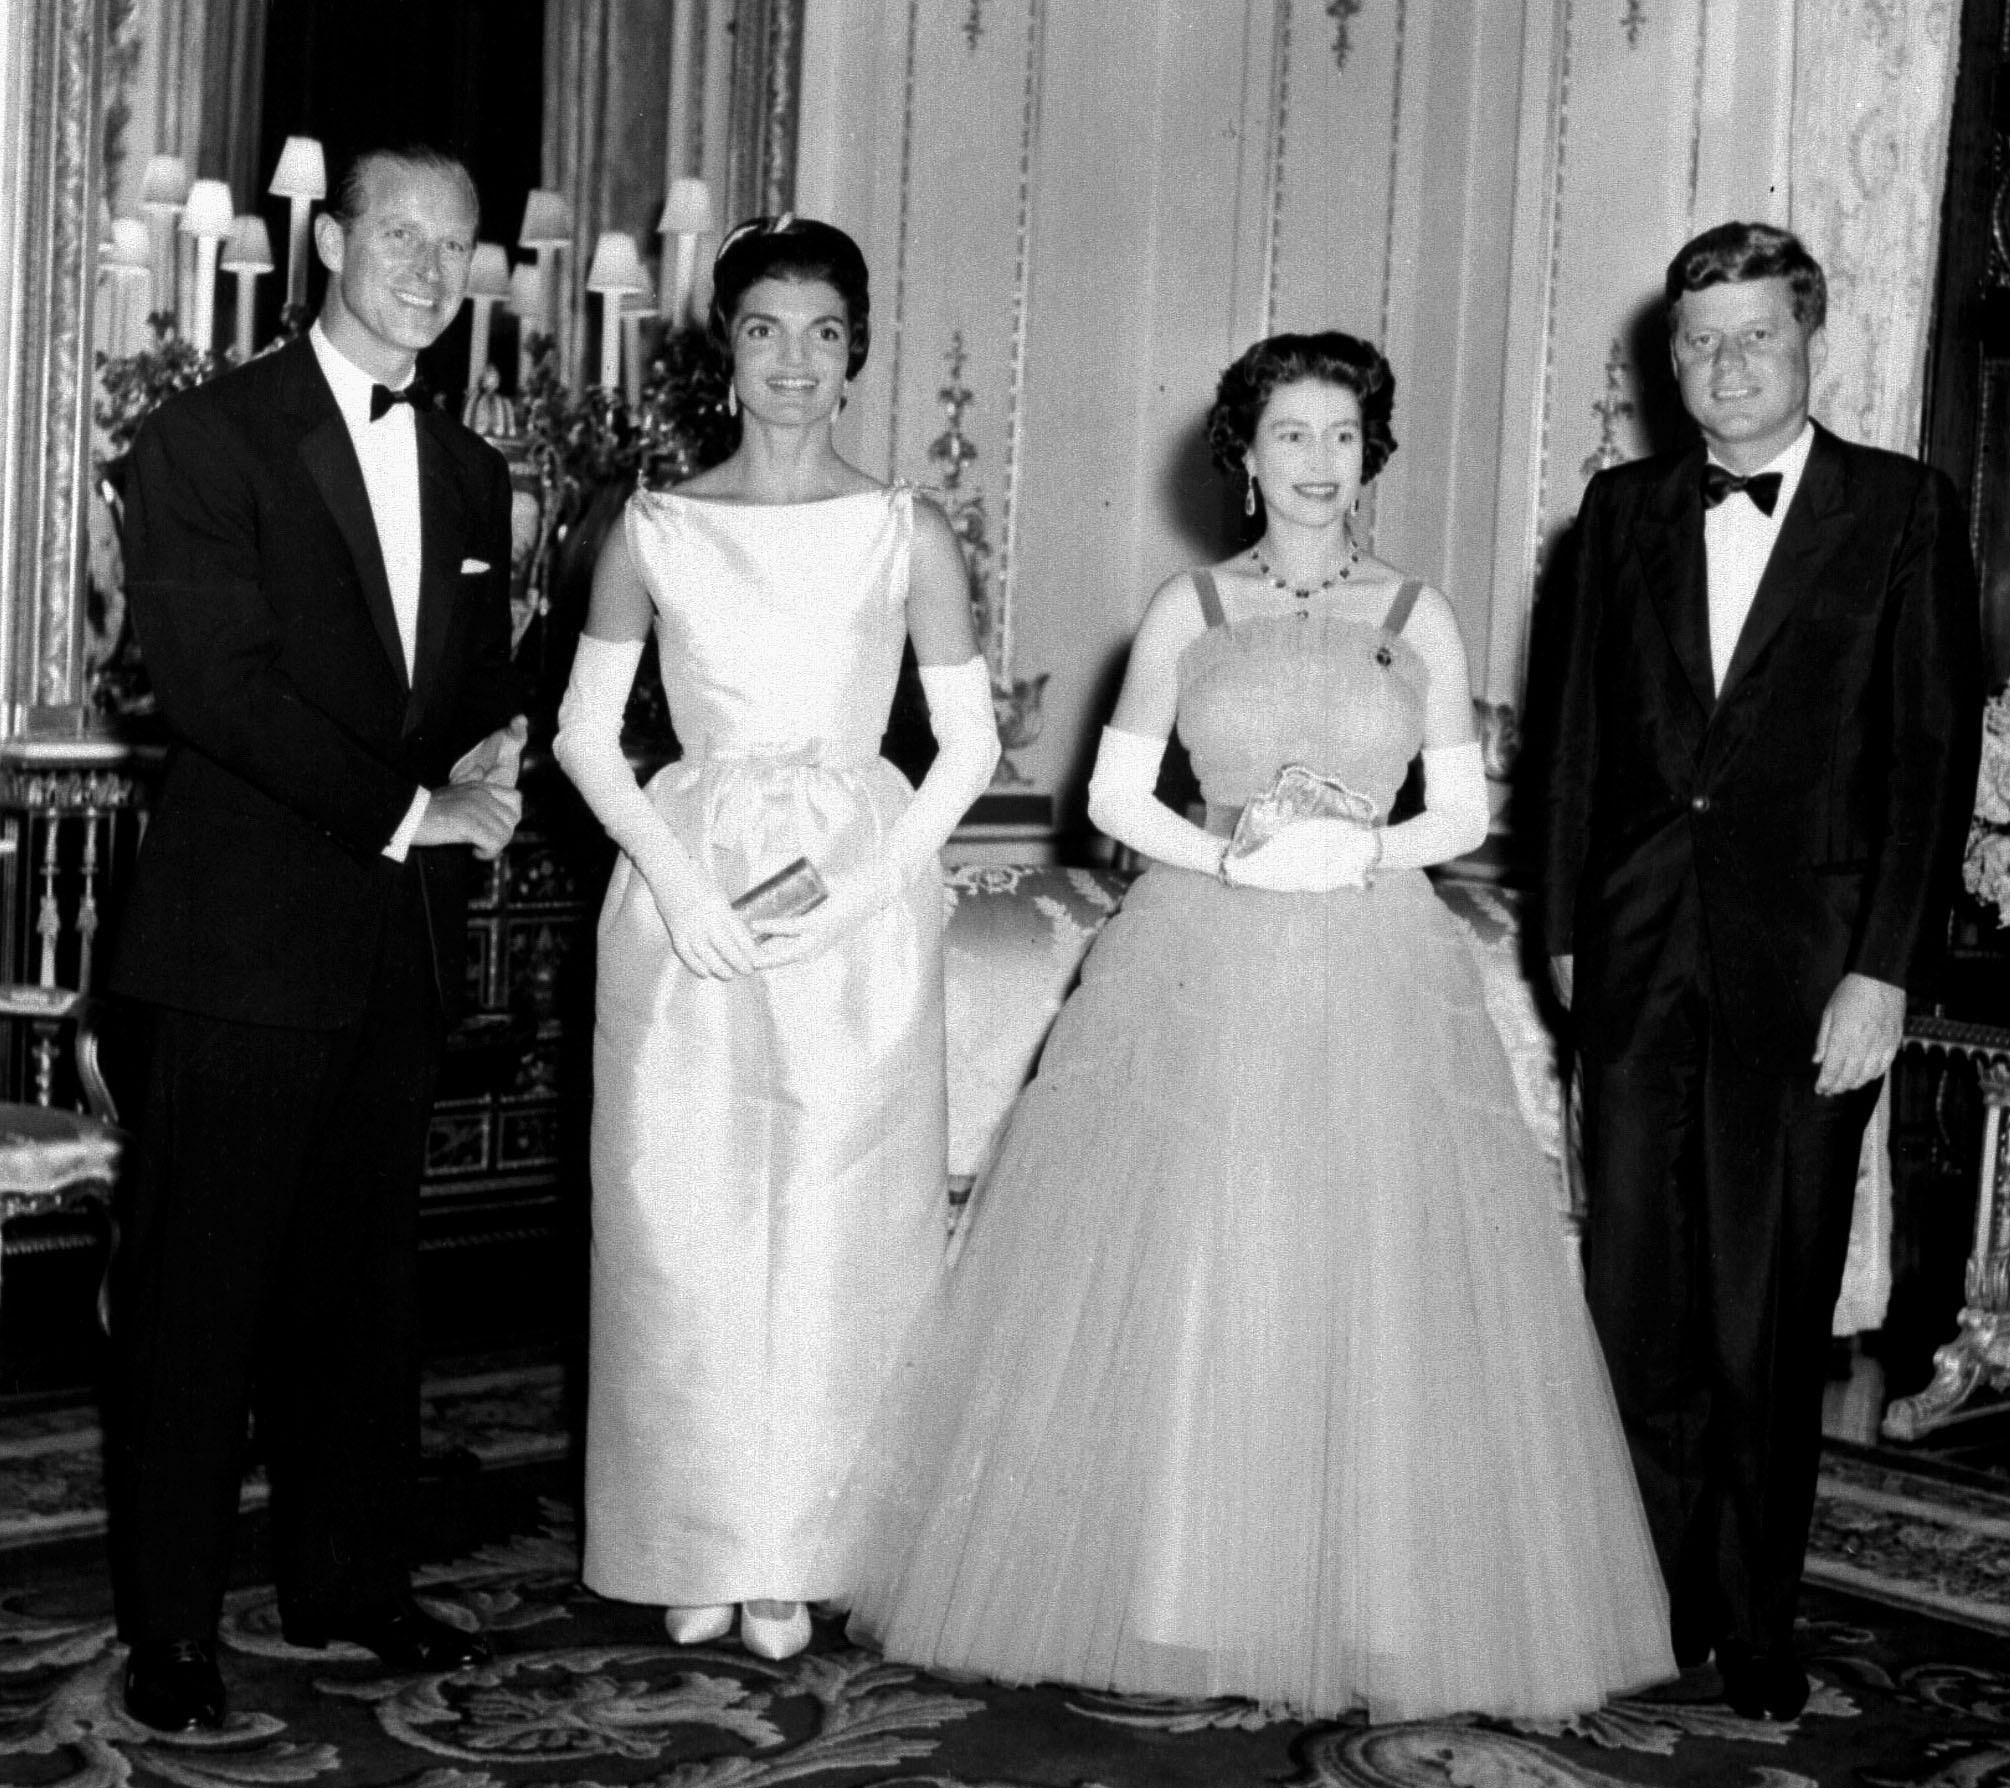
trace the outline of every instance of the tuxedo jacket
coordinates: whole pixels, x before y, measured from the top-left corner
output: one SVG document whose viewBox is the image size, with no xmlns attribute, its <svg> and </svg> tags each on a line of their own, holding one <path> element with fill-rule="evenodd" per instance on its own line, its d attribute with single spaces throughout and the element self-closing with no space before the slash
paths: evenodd
<svg viewBox="0 0 2010 1788">
<path fill-rule="evenodd" d="M 1974 801 L 1982 672 L 1977 593 L 1961 506 L 1948 478 L 1913 459 L 1842 442 L 1820 427 L 1719 691 L 1713 693 L 1702 506 L 1703 448 L 1614 467 L 1592 480 L 1581 507 L 1578 567 L 1549 800 L 1545 894 L 1546 948 L 1575 957 L 1573 1010 L 1581 1046 L 1602 1060 L 1622 1057 L 1671 979 L 1700 971 L 1712 1013 L 1741 1059 L 1767 1072 L 1807 1072 L 1823 1007 L 1846 972 L 1905 985 L 1936 922 Z"/>
<path fill-rule="evenodd" d="M 509 482 L 503 459 L 458 423 L 430 409 L 415 412 L 423 555 L 414 670 L 408 677 L 371 507 L 351 438 L 311 346 L 304 338 L 162 405 L 133 446 L 123 535 L 130 616 L 172 742 L 163 787 L 143 839 L 112 966 L 113 990 L 184 1010 L 249 1023 L 332 1029 L 360 1017 L 383 928 L 412 904 L 400 878 L 419 876 L 444 1010 L 459 1009 L 466 957 L 463 915 L 472 854 L 464 847 L 414 849 L 404 866 L 382 855 L 420 786 L 439 787 L 457 758 L 518 711 L 509 658 Z"/>
</svg>

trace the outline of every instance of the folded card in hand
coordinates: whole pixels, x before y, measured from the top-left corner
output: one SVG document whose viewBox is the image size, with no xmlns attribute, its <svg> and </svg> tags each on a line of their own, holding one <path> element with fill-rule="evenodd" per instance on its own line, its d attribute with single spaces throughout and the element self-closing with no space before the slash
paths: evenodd
<svg viewBox="0 0 2010 1788">
<path fill-rule="evenodd" d="M 751 887 L 730 903 L 734 911 L 750 922 L 798 917 L 816 908 L 828 897 L 828 886 L 814 865 L 806 858 L 799 857 L 780 870 Z"/>
<path fill-rule="evenodd" d="M 1323 775 L 1302 764 L 1292 763 L 1282 767 L 1268 790 L 1245 805 L 1229 844 L 1232 856 L 1247 855 L 1288 825 L 1308 818 L 1342 818 L 1372 825 L 1380 815 L 1375 798 L 1354 789 L 1339 778 Z"/>
</svg>

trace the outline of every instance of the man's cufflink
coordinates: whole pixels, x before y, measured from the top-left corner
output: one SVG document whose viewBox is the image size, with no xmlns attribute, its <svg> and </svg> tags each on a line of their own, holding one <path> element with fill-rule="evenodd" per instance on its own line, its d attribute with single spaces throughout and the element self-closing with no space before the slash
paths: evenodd
<svg viewBox="0 0 2010 1788">
<path fill-rule="evenodd" d="M 464 558 L 460 567 L 460 574 L 469 575 L 485 573 L 491 569 L 489 562 L 476 558 Z"/>
</svg>

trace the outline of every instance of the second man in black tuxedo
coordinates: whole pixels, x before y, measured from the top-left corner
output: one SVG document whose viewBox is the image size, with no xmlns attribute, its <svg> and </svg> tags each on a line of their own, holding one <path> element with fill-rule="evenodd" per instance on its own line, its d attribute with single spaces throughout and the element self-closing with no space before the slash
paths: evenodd
<svg viewBox="0 0 2010 1788">
<path fill-rule="evenodd" d="M 1815 1486 L 1829 1325 L 1843 1270 L 1861 1136 L 1902 1033 L 1907 981 L 1942 914 L 1937 902 L 1973 800 L 1980 700 L 1977 598 L 1961 508 L 1948 479 L 1913 460 L 1841 441 L 1808 420 L 1809 387 L 1824 358 L 1825 279 L 1795 237 L 1763 225 L 1727 224 L 1692 241 L 1671 262 L 1666 290 L 1674 366 L 1700 445 L 1601 473 L 1587 489 L 1552 791 L 1546 880 L 1547 938 L 1559 991 L 1574 1013 L 1585 1093 L 1586 1279 L 1670 1594 L 1678 1661 L 1718 1660 L 1729 1702 L 1744 1714 L 1793 1718 L 1808 1695 L 1791 1636 Z"/>
<path fill-rule="evenodd" d="M 315 229 L 329 294 L 311 335 L 163 405 L 136 441 L 125 537 L 132 617 L 173 746 L 115 957 L 113 987 L 149 1007 L 152 1041 L 124 1234 L 111 1285 L 116 1417 L 110 1458 L 115 1576 L 131 1712 L 157 1727 L 217 1725 L 224 1707 L 213 1647 L 228 1568 L 248 1412 L 254 1401 L 272 1479 L 275 1578 L 286 1636 L 304 1644 L 354 1639 L 394 1664 L 450 1667 L 483 1651 L 412 1603 L 402 1534 L 417 1436 L 416 1203 L 432 1086 L 465 969 L 464 898 L 470 853 L 498 854 L 519 817 L 514 773 L 523 735 L 508 657 L 509 480 L 502 459 L 453 420 L 410 403 L 414 360 L 459 309 L 477 225 L 473 185 L 458 163 L 420 151 L 362 158 Z"/>
</svg>

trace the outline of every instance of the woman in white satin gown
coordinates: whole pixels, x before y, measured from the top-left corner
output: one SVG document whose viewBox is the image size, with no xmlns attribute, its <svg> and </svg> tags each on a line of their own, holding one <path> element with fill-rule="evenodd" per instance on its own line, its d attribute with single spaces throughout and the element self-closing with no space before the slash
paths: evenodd
<svg viewBox="0 0 2010 1788">
<path fill-rule="evenodd" d="M 869 346 L 867 273 L 854 243 L 833 226 L 785 217 L 748 222 L 726 237 L 715 268 L 711 330 L 730 359 L 743 438 L 731 458 L 669 493 L 637 492 L 603 554 L 555 745 L 560 760 L 621 850 L 599 926 L 592 1149 L 593 1231 L 584 1580 L 603 1595 L 668 1605 L 666 1627 L 680 1643 L 723 1638 L 738 1611 L 742 1643 L 784 1657 L 808 1641 L 807 1603 L 844 1590 L 816 1569 L 827 1506 L 849 1468 L 911 1314 L 940 1264 L 945 1238 L 945 1103 L 939 847 L 990 776 L 998 752 L 987 671 L 973 644 L 964 559 L 944 516 L 905 485 L 883 486 L 837 454 L 831 425 Z M 640 789 L 618 746 L 622 710 L 651 624 L 683 757 Z M 915 644 L 939 753 L 918 791 L 878 755 L 906 638 Z M 810 859 L 830 890 L 822 904 L 792 920 L 744 922 L 730 900 L 799 857 Z"/>
</svg>

